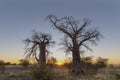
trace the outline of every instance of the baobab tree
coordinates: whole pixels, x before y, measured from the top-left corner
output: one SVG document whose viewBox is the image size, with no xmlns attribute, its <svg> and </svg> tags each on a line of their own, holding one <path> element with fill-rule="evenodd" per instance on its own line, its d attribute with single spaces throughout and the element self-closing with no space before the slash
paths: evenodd
<svg viewBox="0 0 120 80">
<path fill-rule="evenodd" d="M 88 27 L 90 23 L 90 20 L 88 19 L 83 19 L 83 20 L 81 23 L 80 20 L 75 20 L 72 16 L 62 17 L 64 18 L 59 18 L 53 15 L 49 15 L 47 18 L 54 28 L 58 29 L 60 32 L 64 33 L 65 37 L 64 36 L 64 41 L 61 43 L 64 45 L 67 52 L 71 52 L 72 54 L 72 64 L 71 71 L 76 74 L 81 73 L 84 71 L 81 68 L 82 65 L 80 64 L 81 60 L 81 54 L 85 48 L 91 51 L 92 49 L 89 47 L 91 43 L 93 45 L 98 43 L 96 43 L 102 36 L 98 30 L 97 28 L 90 28 L 92 29 L 88 28 Z"/>
<path fill-rule="evenodd" d="M 49 53 L 48 48 L 50 46 L 55 42 L 53 41 L 50 34 L 41 33 L 34 31 L 33 32 L 32 37 L 25 39 L 24 41 L 26 45 L 26 50 L 25 54 L 26 52 L 26 57 L 31 57 L 31 56 L 35 58 L 38 63 L 40 68 L 45 68 L 46 64 L 46 54 Z"/>
</svg>

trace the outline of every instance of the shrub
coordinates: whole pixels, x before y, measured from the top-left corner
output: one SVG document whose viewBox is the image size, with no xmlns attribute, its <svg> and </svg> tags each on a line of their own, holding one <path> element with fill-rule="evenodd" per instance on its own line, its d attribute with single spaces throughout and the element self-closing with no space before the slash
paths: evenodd
<svg viewBox="0 0 120 80">
<path fill-rule="evenodd" d="M 5 62 L 1 60 L 0 61 L 0 72 L 3 73 L 5 69 Z"/>
<path fill-rule="evenodd" d="M 81 68 L 83 71 L 83 73 L 88 74 L 90 74 L 94 72 L 94 66 L 93 62 L 92 57 L 84 57 L 86 58 L 82 58 L 81 61 L 81 67 L 83 68 Z"/>
<path fill-rule="evenodd" d="M 99 69 L 102 68 L 106 68 L 108 64 L 108 59 L 102 58 L 103 57 L 98 57 L 96 60 L 95 66 Z"/>
<path fill-rule="evenodd" d="M 31 73 L 32 75 L 33 80 L 53 80 L 53 74 L 51 72 L 51 68 L 47 67 L 43 69 L 41 69 L 36 66 L 34 66 L 31 72 L 33 73 Z"/>
<path fill-rule="evenodd" d="M 56 58 L 52 57 L 51 57 L 47 59 L 47 65 L 52 67 L 56 64 L 57 60 Z"/>
<path fill-rule="evenodd" d="M 82 73 L 86 75 L 96 74 L 97 71 L 102 68 L 106 68 L 108 64 L 108 59 L 100 57 L 97 58 L 95 63 L 93 62 L 93 58 L 90 56 L 82 58 L 81 59 L 81 65 Z M 72 61 L 71 59 L 66 59 L 64 65 L 65 68 L 71 69 Z"/>
<path fill-rule="evenodd" d="M 28 68 L 26 67 L 30 64 L 28 60 L 24 59 L 20 59 L 22 60 L 19 60 L 19 64 L 23 66 L 24 68 Z"/>
<path fill-rule="evenodd" d="M 66 59 L 65 60 L 63 66 L 66 68 L 71 69 L 72 61 L 72 59 L 70 58 Z"/>
<path fill-rule="evenodd" d="M 11 65 L 11 62 L 6 62 L 5 65 Z"/>
</svg>

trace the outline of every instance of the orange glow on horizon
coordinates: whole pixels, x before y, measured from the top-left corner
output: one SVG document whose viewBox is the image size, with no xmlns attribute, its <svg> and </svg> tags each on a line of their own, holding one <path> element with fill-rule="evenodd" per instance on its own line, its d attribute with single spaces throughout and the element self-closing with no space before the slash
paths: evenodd
<svg viewBox="0 0 120 80">
<path fill-rule="evenodd" d="M 120 64 L 120 59 L 116 58 L 112 58 L 114 59 L 108 59 L 109 64 Z"/>
<path fill-rule="evenodd" d="M 6 61 L 4 62 L 9 62 L 18 64 L 19 63 L 19 59 L 9 58 L 4 58 L 0 59 L 1 60 Z"/>
<path fill-rule="evenodd" d="M 60 66 L 64 64 L 65 63 L 61 61 L 57 61 L 56 64 Z"/>
<path fill-rule="evenodd" d="M 17 63 L 18 64 L 20 59 L 12 58 L 0 58 L 0 60 L 2 60 L 6 62 Z M 111 64 L 120 64 L 120 59 L 118 58 L 108 58 L 108 63 Z M 59 60 L 61 61 L 57 61 L 56 64 L 57 65 L 61 66 L 62 64 L 63 66 L 64 62 L 63 60 Z"/>
</svg>

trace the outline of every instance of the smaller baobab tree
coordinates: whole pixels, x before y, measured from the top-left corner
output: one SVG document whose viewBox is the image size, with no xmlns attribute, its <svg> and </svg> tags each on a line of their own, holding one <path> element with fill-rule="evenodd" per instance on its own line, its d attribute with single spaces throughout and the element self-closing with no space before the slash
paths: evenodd
<svg viewBox="0 0 120 80">
<path fill-rule="evenodd" d="M 47 18 L 50 22 L 51 24 L 52 22 L 53 27 L 58 30 L 65 35 L 64 41 L 61 43 L 64 45 L 67 52 L 71 52 L 72 54 L 72 66 L 71 68 L 73 73 L 81 73 L 84 71 L 80 68 L 82 68 L 81 65 L 82 67 L 81 62 L 81 54 L 85 48 L 89 50 L 93 50 L 89 47 L 91 43 L 92 44 L 97 44 L 97 42 L 102 36 L 98 30 L 99 29 L 93 28 L 88 28 L 89 24 L 90 24 L 90 20 L 86 19 L 82 20 L 84 21 L 76 20 L 71 16 L 67 16 L 62 18 L 59 18 L 53 15 L 49 15 Z"/>
<path fill-rule="evenodd" d="M 41 33 L 39 32 L 33 31 L 32 37 L 25 39 L 24 41 L 26 45 L 26 50 L 25 55 L 26 53 L 26 58 L 30 58 L 31 57 L 35 58 L 36 62 L 37 61 L 40 68 L 45 68 L 46 64 L 46 57 L 49 52 L 48 50 L 49 46 L 51 46 L 54 42 L 52 39 L 50 34 Z"/>
</svg>

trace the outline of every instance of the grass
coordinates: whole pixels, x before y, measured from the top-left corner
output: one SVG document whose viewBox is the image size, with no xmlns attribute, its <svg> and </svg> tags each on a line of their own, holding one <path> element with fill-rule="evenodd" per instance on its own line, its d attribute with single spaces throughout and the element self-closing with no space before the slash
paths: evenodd
<svg viewBox="0 0 120 80">
<path fill-rule="evenodd" d="M 112 68 L 105 68 L 98 70 L 99 71 L 95 74 L 93 75 L 89 74 L 91 75 L 77 75 L 77 76 L 70 73 L 69 69 L 62 67 L 55 67 L 57 68 L 52 68 L 51 71 L 52 76 L 51 74 L 52 78 L 53 76 L 53 80 L 120 80 L 120 68 L 116 67 Z M 4 73 L 0 73 L 0 80 L 33 80 L 31 76 L 31 72 L 30 69 L 32 68 L 25 69 L 20 66 L 10 66 L 6 67 L 6 68 Z"/>
</svg>

